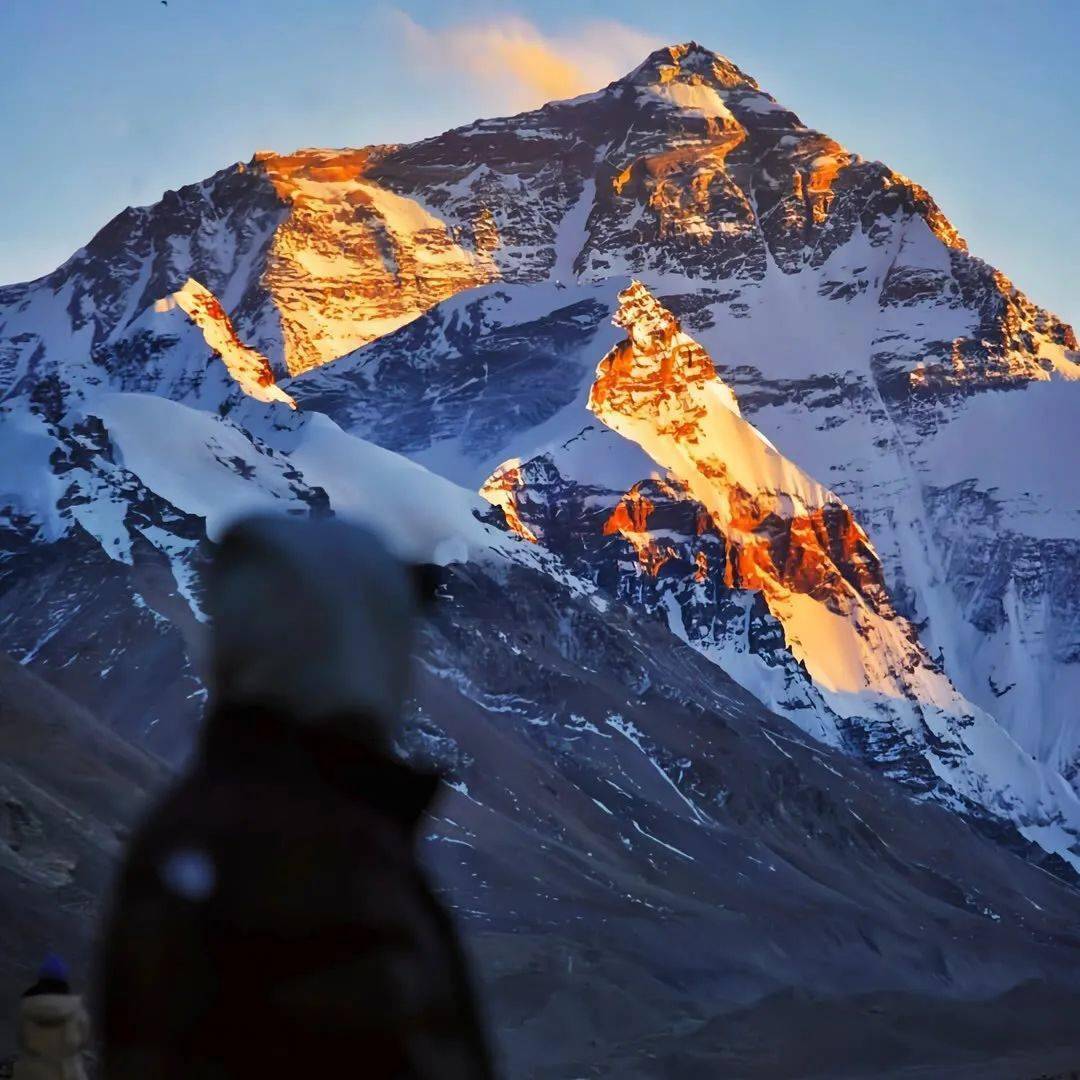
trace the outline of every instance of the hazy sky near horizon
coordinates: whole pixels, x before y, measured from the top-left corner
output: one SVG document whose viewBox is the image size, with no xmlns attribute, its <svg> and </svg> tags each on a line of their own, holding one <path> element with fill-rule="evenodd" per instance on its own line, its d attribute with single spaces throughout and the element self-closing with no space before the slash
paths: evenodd
<svg viewBox="0 0 1080 1080">
<path fill-rule="evenodd" d="M 801 118 L 865 157 L 880 159 L 926 186 L 977 253 L 998 267 L 1039 302 L 1080 326 L 1080 64 L 1080 2 L 1064 0 L 907 0 L 902 6 L 877 0 L 739 0 L 658 4 L 653 0 L 535 0 L 513 4 L 456 0 L 401 0 L 396 5 L 330 0 L 0 0 L 0 138 L 5 160 L 0 175 L 0 284 L 38 276 L 56 267 L 125 206 L 154 202 L 167 189 L 197 180 L 257 150 L 410 141 L 480 117 L 508 113 L 602 85 L 636 65 L 653 46 L 692 39 L 730 57 Z"/>
</svg>

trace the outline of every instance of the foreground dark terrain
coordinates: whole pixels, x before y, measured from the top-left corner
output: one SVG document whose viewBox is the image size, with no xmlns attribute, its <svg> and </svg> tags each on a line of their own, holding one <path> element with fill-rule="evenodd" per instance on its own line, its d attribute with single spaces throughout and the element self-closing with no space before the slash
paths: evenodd
<svg viewBox="0 0 1080 1080">
<path fill-rule="evenodd" d="M 541 573 L 516 568 L 498 580 L 468 569 L 453 573 L 423 643 L 416 710 L 402 742 L 408 751 L 453 769 L 453 783 L 425 834 L 425 855 L 465 928 L 484 984 L 484 999 L 510 1076 L 708 1076 L 723 1066 L 732 1075 L 935 1075 L 935 1068 L 984 1068 L 982 1075 L 1032 1076 L 1070 1064 L 1077 1037 L 1070 1008 L 1080 1003 L 1076 891 L 940 807 L 913 802 L 893 784 L 838 753 L 811 745 L 796 727 L 763 709 L 708 662 L 657 625 L 598 610 L 586 598 L 570 603 Z M 32 888 L 12 872 L 12 954 L 23 961 L 4 975 L 12 991 L 27 978 L 34 947 L 56 934 L 79 962 L 89 957 L 99 901 L 123 828 L 146 789 L 165 780 L 164 770 L 116 741 L 86 741 L 84 724 L 53 734 L 46 769 L 32 759 L 18 762 L 23 783 L 35 785 L 36 861 L 55 870 Z M 11 664 L 27 704 L 10 728 L 33 747 L 59 697 Z M 64 827 L 73 811 L 86 823 L 92 812 L 67 789 L 81 769 L 97 776 L 94 829 L 111 831 L 91 849 L 75 847 Z M 516 710 L 542 695 L 558 707 L 541 715 Z M 600 673 L 581 667 L 582 649 L 606 657 Z"/>
</svg>

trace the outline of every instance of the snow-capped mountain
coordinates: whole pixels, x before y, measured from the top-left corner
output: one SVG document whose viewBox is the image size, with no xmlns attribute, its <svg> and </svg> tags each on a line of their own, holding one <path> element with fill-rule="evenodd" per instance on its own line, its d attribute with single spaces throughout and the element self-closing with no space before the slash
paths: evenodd
<svg viewBox="0 0 1080 1080">
<path fill-rule="evenodd" d="M 1080 405 L 1080 355 L 1073 332 L 972 254 L 923 188 L 806 126 L 729 61 L 693 43 L 659 50 L 626 77 L 595 93 L 402 146 L 264 154 L 119 216 L 53 274 L 0 292 L 0 646 L 129 737 L 174 758 L 187 751 L 204 702 L 198 569 L 226 521 L 250 508 L 355 516 L 379 526 L 406 555 L 451 565 L 447 611 L 426 638 L 410 748 L 431 750 L 460 775 L 454 807 L 430 838 L 458 895 L 499 874 L 490 857 L 527 834 L 536 874 L 563 882 L 527 900 L 539 929 L 563 897 L 586 895 L 596 882 L 580 852 L 607 851 L 606 882 L 684 873 L 671 900 L 627 886 L 628 903 L 689 912 L 719 886 L 697 863 L 735 870 L 729 845 L 760 809 L 813 838 L 815 814 L 827 820 L 812 858 L 768 830 L 754 839 L 800 874 L 831 845 L 874 848 L 860 866 L 891 881 L 894 841 L 846 822 L 847 805 L 902 821 L 905 866 L 945 867 L 919 847 L 917 821 L 943 821 L 966 866 L 960 909 L 977 920 L 1015 863 L 1031 898 L 1040 876 L 923 802 L 938 802 L 1024 856 L 1068 877 L 1080 864 L 1080 482 L 1072 466 Z M 1056 910 L 1016 933 L 1050 941 L 1069 921 Z M 497 914 L 478 892 L 461 905 L 495 923 Z M 945 945 L 955 977 L 976 955 Z M 614 746 L 636 763 L 624 776 L 609 758 Z M 778 865 L 756 847 L 752 867 Z M 835 887 L 855 893 L 839 864 Z"/>
<path fill-rule="evenodd" d="M 713 401 L 701 446 L 727 469 L 755 468 L 768 439 L 784 448 L 789 477 L 818 477 L 789 491 L 821 520 L 785 534 L 812 540 L 834 517 L 871 576 L 859 611 L 883 610 L 899 661 L 884 666 L 927 672 L 921 692 L 940 707 L 935 682 L 995 719 L 1029 755 L 1074 778 L 1080 733 L 1071 704 L 1078 677 L 1080 501 L 1067 459 L 1079 367 L 1072 330 L 1022 297 L 1000 273 L 973 257 L 924 189 L 878 163 L 864 161 L 801 122 L 730 62 L 694 44 L 659 50 L 628 76 L 598 92 L 515 117 L 480 122 L 410 146 L 259 155 L 149 207 L 125 211 L 52 276 L 0 291 L 0 377 L 7 400 L 39 400 L 13 428 L 24 439 L 45 414 L 103 389 L 144 391 L 207 409 L 234 409 L 236 386 L 257 398 L 327 413 L 348 431 L 409 455 L 475 491 L 507 457 L 525 460 L 586 427 L 597 359 L 616 341 L 611 321 L 629 273 L 682 319 L 752 428 L 730 419 L 736 445 L 716 425 L 736 413 Z M 808 667 L 815 691 L 857 695 L 874 683 L 878 649 L 840 650 L 815 608 L 811 624 L 797 630 L 793 611 L 783 625 L 794 656 Z M 610 423 L 664 469 L 672 464 L 652 437 L 643 446 L 625 409 Z M 742 543 L 742 583 L 768 597 L 768 581 L 747 574 L 756 556 Z M 681 479 L 716 518 L 695 466 Z M 818 735 L 834 724 L 815 707 Z M 817 558 L 795 542 L 795 560 Z M 617 533 L 632 548 L 638 529 Z M 283 375 L 317 369 L 279 386 Z M 817 660 L 801 638 L 818 640 Z"/>
<path fill-rule="evenodd" d="M 607 580 L 626 603 L 663 613 L 675 634 L 703 651 L 765 703 L 829 746 L 848 746 L 919 792 L 932 792 L 952 806 L 982 806 L 1013 817 L 1023 832 L 1069 860 L 1080 820 L 1080 803 L 1061 775 L 1027 755 L 993 718 L 963 698 L 920 642 L 917 630 L 892 604 L 879 555 L 845 503 L 787 459 L 742 416 L 734 392 L 718 377 L 711 359 L 643 285 L 636 282 L 622 293 L 614 320 L 628 335 L 599 361 L 587 408 L 600 421 L 524 463 L 515 458 L 501 466 L 481 489 L 519 536 L 557 551 L 586 579 Z M 751 632 L 754 619 L 779 624 L 774 635 Z"/>
<path fill-rule="evenodd" d="M 877 162 L 866 162 L 801 123 L 727 62 L 691 45 L 653 54 L 634 74 L 599 93 L 510 119 L 483 122 L 389 154 L 375 168 L 377 178 L 420 199 L 460 229 L 488 208 L 502 243 L 491 250 L 505 283 L 437 307 L 409 327 L 297 382 L 294 394 L 364 432 L 474 486 L 504 458 L 529 455 L 553 428 L 572 435 L 615 302 L 612 276 L 634 274 L 677 313 L 711 355 L 757 427 L 852 506 L 882 559 L 894 604 L 908 616 L 966 697 L 994 715 L 1030 753 L 1072 776 L 1079 735 L 1070 703 L 1075 685 L 1077 482 L 1067 464 L 1077 393 L 1076 339 L 1069 328 L 1019 294 L 1002 274 L 973 257 L 925 190 Z M 395 420 L 374 414 L 388 395 Z M 515 421 L 525 434 L 502 438 Z"/>
</svg>

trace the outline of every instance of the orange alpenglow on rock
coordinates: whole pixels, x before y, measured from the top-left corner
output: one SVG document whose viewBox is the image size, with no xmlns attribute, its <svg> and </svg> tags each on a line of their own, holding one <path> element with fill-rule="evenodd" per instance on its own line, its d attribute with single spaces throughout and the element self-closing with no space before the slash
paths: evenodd
<svg viewBox="0 0 1080 1080">
<path fill-rule="evenodd" d="M 481 487 L 479 494 L 489 502 L 502 509 L 507 525 L 522 538 L 532 543 L 538 543 L 538 537 L 520 518 L 516 503 L 516 493 L 522 486 L 520 460 L 515 458 L 503 463 Z"/>
<path fill-rule="evenodd" d="M 654 508 L 653 503 L 635 486 L 622 499 L 604 524 L 603 535 L 619 534 L 633 546 L 641 564 L 650 575 L 656 576 L 664 565 L 679 555 L 672 544 L 656 542 L 648 530 L 648 519 Z M 670 494 L 677 497 L 677 493 L 670 490 Z"/>
<path fill-rule="evenodd" d="M 473 245 L 462 245 L 454 230 L 417 201 L 391 191 L 366 175 L 391 147 L 371 147 L 360 150 L 302 150 L 286 156 L 261 151 L 251 165 L 269 179 L 286 212 L 273 234 L 261 283 L 274 299 L 280 321 L 285 364 L 291 376 L 337 358 L 396 329 L 454 294 L 497 279 L 500 275 L 490 255 L 500 242 L 491 214 L 478 216 Z"/>
<path fill-rule="evenodd" d="M 847 508 L 838 498 L 784 457 L 741 414 L 734 393 L 719 377 L 708 353 L 682 330 L 677 319 L 638 281 L 620 294 L 620 306 L 613 321 L 627 331 L 627 339 L 613 347 L 599 364 L 588 408 L 614 430 L 638 443 L 658 463 L 686 486 L 686 495 L 701 503 L 713 527 L 730 543 L 731 585 L 773 593 L 806 592 L 838 612 L 850 608 L 853 590 L 874 609 L 887 602 L 879 563 L 868 539 Z M 607 525 L 631 538 L 639 553 L 647 542 L 646 521 L 653 506 L 633 491 L 620 503 Z"/>
<path fill-rule="evenodd" d="M 217 298 L 207 289 L 190 277 L 180 290 L 154 303 L 154 312 L 163 313 L 180 308 L 202 333 L 208 347 L 221 358 L 233 379 L 246 394 L 263 402 L 281 402 L 294 409 L 297 403 L 276 384 L 269 360 L 257 351 L 241 342 L 228 316 Z"/>
<path fill-rule="evenodd" d="M 627 331 L 627 339 L 613 347 L 599 364 L 588 407 L 606 425 L 639 445 L 653 461 L 670 472 L 664 492 L 674 500 L 690 499 L 702 508 L 696 519 L 696 538 L 710 532 L 723 541 L 721 575 L 727 587 L 760 591 L 784 628 L 789 647 L 825 688 L 852 693 L 873 686 L 893 694 L 896 670 L 918 670 L 921 694 L 948 707 L 955 703 L 957 693 L 930 663 L 912 627 L 895 612 L 888 595 L 880 562 L 867 536 L 843 501 L 792 463 L 741 416 L 734 393 L 719 377 L 708 353 L 682 330 L 679 321 L 638 281 L 620 294 L 620 306 L 613 321 Z M 620 502 L 604 527 L 605 533 L 620 533 L 634 547 L 644 571 L 654 575 L 679 553 L 672 544 L 648 531 L 653 505 L 633 488 Z M 704 584 L 710 573 L 708 554 L 699 547 L 691 553 L 693 579 Z"/>
<path fill-rule="evenodd" d="M 707 580 L 709 567 L 708 558 L 705 552 L 699 549 L 695 554 L 696 569 L 694 575 L 695 581 L 702 583 Z"/>
</svg>

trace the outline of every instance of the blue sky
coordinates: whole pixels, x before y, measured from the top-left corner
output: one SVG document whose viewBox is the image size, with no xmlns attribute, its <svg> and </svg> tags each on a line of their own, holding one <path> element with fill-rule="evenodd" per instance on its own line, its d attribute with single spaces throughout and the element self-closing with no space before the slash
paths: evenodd
<svg viewBox="0 0 1080 1080">
<path fill-rule="evenodd" d="M 1080 325 L 1080 124 L 1080 4 L 1072 0 L 911 0 L 899 5 L 880 0 L 651 2 L 591 0 L 505 4 L 445 0 L 383 4 L 326 0 L 75 0 L 0 0 L 0 142 L 5 152 L 0 178 L 0 283 L 24 279 L 51 270 L 124 206 L 155 201 L 165 189 L 198 179 L 256 150 L 411 140 L 484 115 L 512 112 L 543 100 L 551 86 L 600 84 L 632 67 L 653 45 L 693 39 L 729 56 L 807 122 L 867 157 L 877 158 L 926 185 L 977 253 L 998 266 L 1038 301 Z"/>
</svg>

